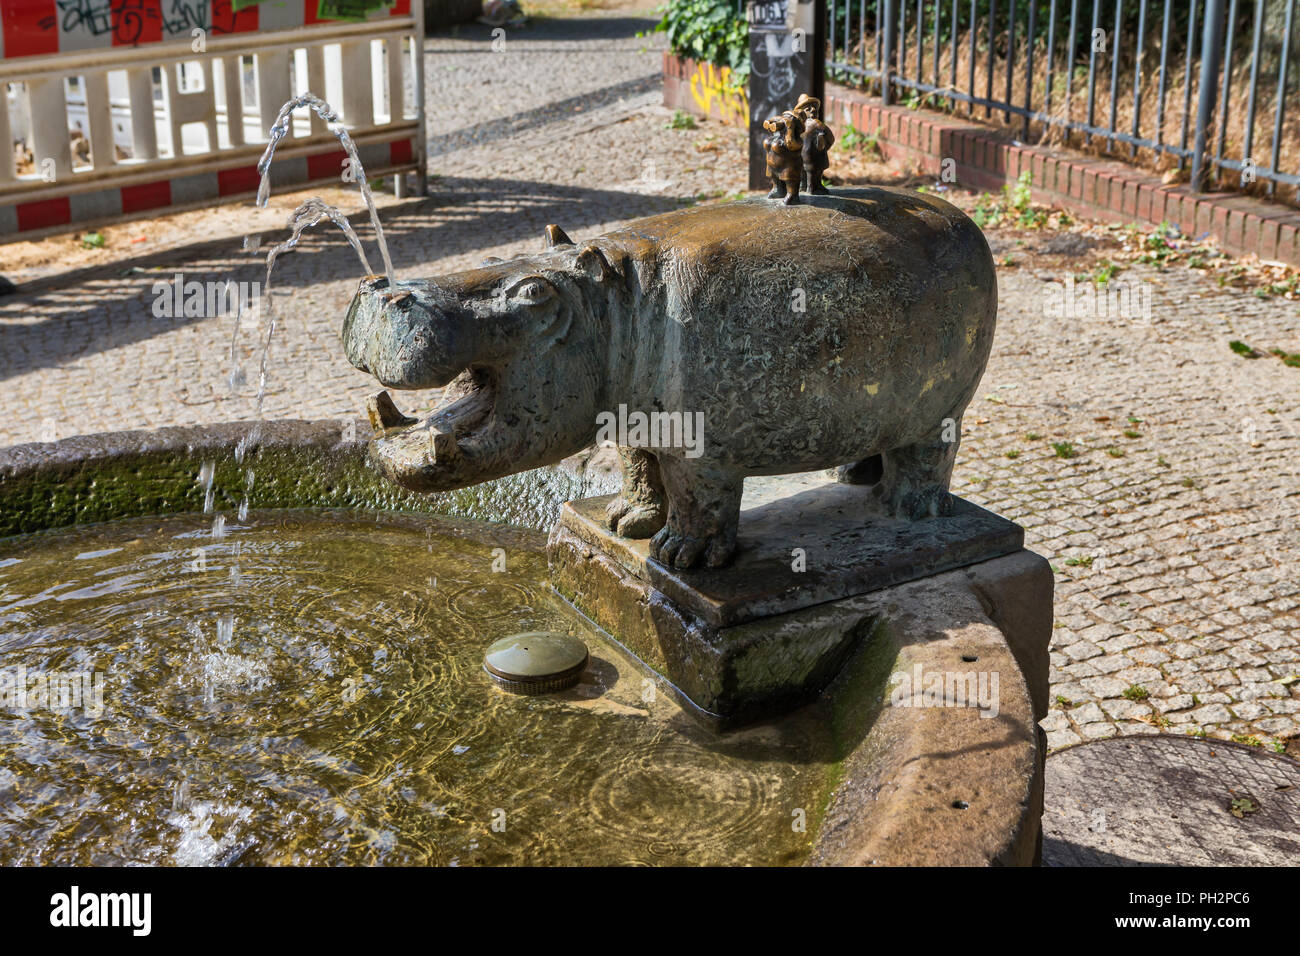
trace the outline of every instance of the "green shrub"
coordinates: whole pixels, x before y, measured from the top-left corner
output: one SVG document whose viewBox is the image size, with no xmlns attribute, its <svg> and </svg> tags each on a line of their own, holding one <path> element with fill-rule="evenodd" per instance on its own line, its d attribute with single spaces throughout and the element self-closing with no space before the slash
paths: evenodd
<svg viewBox="0 0 1300 956">
<path fill-rule="evenodd" d="M 742 89 L 747 82 L 750 68 L 748 27 L 746 19 L 733 0 L 671 0 L 656 11 L 662 14 L 662 19 L 654 30 L 666 33 L 672 52 L 676 55 L 732 69 L 735 87 Z"/>
</svg>

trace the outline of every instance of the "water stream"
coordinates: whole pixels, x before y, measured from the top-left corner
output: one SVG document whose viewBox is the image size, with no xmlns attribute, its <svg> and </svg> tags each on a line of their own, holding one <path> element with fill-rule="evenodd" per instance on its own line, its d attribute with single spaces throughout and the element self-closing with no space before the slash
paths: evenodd
<svg viewBox="0 0 1300 956">
<path fill-rule="evenodd" d="M 359 237 L 342 211 L 317 197 L 309 197 L 292 212 L 288 220 L 289 237 L 271 248 L 266 255 L 266 269 L 260 304 L 267 328 L 260 355 L 253 427 L 236 448 L 236 460 L 242 463 L 245 452 L 257 442 L 264 413 L 270 352 L 278 322 L 272 278 L 275 265 L 280 256 L 297 248 L 304 232 L 326 219 L 338 226 L 357 255 L 365 276 L 374 273 Z M 268 133 L 268 142 L 257 167 L 261 177 L 256 203 L 265 208 L 270 194 L 270 170 L 277 146 L 290 133 L 294 110 L 306 107 L 317 113 L 342 145 L 369 213 L 390 286 L 394 287 L 396 277 L 367 176 L 354 142 L 331 105 L 308 91 L 291 99 L 282 106 Z M 238 346 L 245 303 L 242 296 L 237 298 L 238 304 L 231 339 L 229 384 L 233 394 L 246 382 L 238 360 Z M 255 478 L 254 469 L 246 470 L 244 494 L 237 512 L 239 521 L 246 521 Z M 211 473 L 205 488 L 205 514 L 212 511 Z M 212 538 L 219 538 L 225 517 L 218 514 L 214 520 Z M 230 573 L 232 582 L 238 584 L 241 576 L 237 556 Z M 258 249 L 260 239 L 246 237 L 245 249 Z"/>
<path fill-rule="evenodd" d="M 306 106 L 316 112 L 341 143 L 349 159 L 363 198 L 368 208 L 390 288 L 395 288 L 395 274 L 378 214 L 369 187 L 369 183 L 355 145 L 339 117 L 330 105 L 308 91 L 288 101 L 282 107 L 268 134 L 268 144 L 257 166 L 261 177 L 257 200 L 258 207 L 265 207 L 270 193 L 269 170 L 276 148 L 290 131 L 293 110 Z"/>
</svg>

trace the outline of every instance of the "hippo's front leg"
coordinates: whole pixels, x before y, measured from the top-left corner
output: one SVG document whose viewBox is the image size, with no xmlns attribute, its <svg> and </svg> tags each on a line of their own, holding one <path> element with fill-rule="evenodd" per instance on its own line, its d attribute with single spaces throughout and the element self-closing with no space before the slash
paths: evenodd
<svg viewBox="0 0 1300 956">
<path fill-rule="evenodd" d="M 619 447 L 618 452 L 622 469 L 622 492 L 606 507 L 606 527 L 624 538 L 648 538 L 664 528 L 667 514 L 667 506 L 658 462 L 653 454 L 643 448 Z"/>
<path fill-rule="evenodd" d="M 652 557 L 666 565 L 686 569 L 702 564 L 708 567 L 720 567 L 728 562 L 735 550 L 744 474 L 710 461 L 661 455 L 659 461 L 669 506 L 666 526 L 652 539 L 649 550 Z"/>
</svg>

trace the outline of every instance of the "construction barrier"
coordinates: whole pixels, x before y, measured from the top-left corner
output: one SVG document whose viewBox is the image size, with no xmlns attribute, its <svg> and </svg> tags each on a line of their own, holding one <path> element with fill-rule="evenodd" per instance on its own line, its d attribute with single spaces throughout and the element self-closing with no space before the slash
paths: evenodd
<svg viewBox="0 0 1300 956">
<path fill-rule="evenodd" d="M 415 171 L 422 191 L 425 168 L 422 61 L 423 7 L 406 0 L 381 8 L 365 0 L 269 0 L 235 9 L 231 0 L 0 0 L 0 159 L 0 241 L 32 237 L 76 225 L 92 226 L 154 213 L 251 198 L 259 186 L 258 162 L 274 119 L 285 102 L 308 89 L 332 104 L 352 136 L 368 177 L 396 175 Z M 343 149 L 319 117 L 305 109 L 295 112 L 291 133 L 277 148 L 271 187 L 278 192 L 346 177 Z"/>
</svg>

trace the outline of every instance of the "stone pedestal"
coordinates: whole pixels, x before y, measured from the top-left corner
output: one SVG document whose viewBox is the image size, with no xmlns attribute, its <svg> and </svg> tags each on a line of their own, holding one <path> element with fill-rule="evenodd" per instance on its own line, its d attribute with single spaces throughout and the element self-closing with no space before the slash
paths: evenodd
<svg viewBox="0 0 1300 956">
<path fill-rule="evenodd" d="M 1037 724 L 1047 714 L 1053 575 L 1046 559 L 1023 549 L 1023 532 L 1011 522 L 961 500 L 953 516 L 906 523 L 872 514 L 869 489 L 829 483 L 742 512 L 737 561 L 721 570 L 677 572 L 647 558 L 647 542 L 618 539 L 599 522 L 608 496 L 568 503 L 551 533 L 548 550 L 553 584 L 574 605 L 675 686 L 681 696 L 721 729 L 789 710 L 814 699 L 836 727 L 841 774 L 818 825 L 811 864 L 953 865 L 1034 864 L 1040 858 L 1045 736 Z"/>
<path fill-rule="evenodd" d="M 737 555 L 731 566 L 715 570 L 676 571 L 648 558 L 648 540 L 621 539 L 603 527 L 602 518 L 609 496 L 566 503 L 547 547 L 553 584 L 574 605 L 662 675 L 707 716 L 727 726 L 787 710 L 815 696 L 836 673 L 849 652 L 875 621 L 858 596 L 1022 550 L 1024 532 L 1013 523 L 959 498 L 953 516 L 910 523 L 872 513 L 876 501 L 867 488 L 831 482 L 742 512 Z"/>
</svg>

